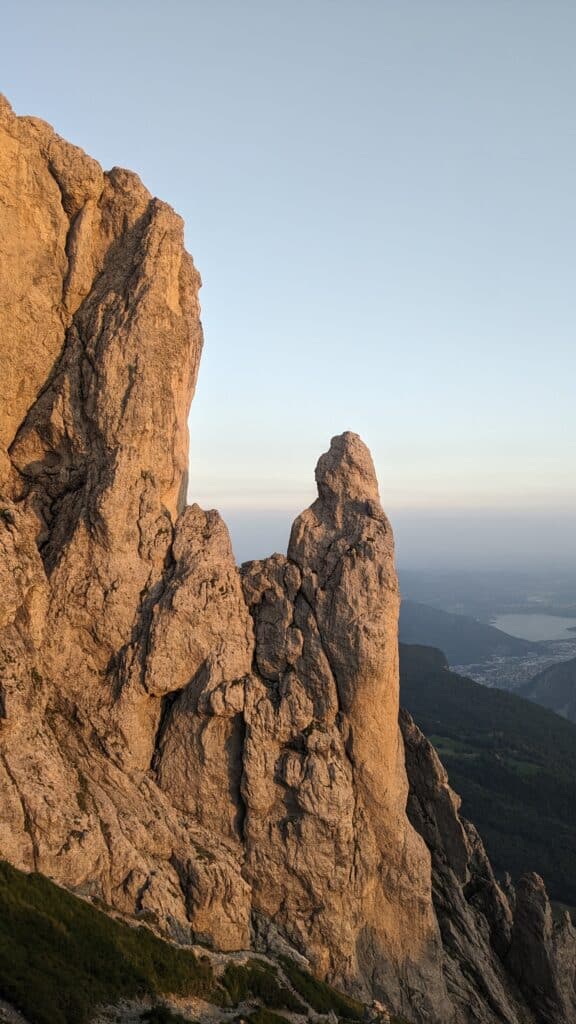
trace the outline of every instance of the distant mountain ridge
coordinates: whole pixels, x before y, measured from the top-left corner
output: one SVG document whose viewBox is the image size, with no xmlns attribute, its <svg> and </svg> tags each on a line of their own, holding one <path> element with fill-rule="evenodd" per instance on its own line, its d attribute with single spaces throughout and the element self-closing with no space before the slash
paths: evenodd
<svg viewBox="0 0 576 1024">
<path fill-rule="evenodd" d="M 519 690 L 520 695 L 543 706 L 576 723 L 576 659 L 570 659 L 550 666 L 537 674 Z"/>
<path fill-rule="evenodd" d="M 511 636 L 493 626 L 478 621 L 470 617 L 447 612 L 421 603 L 406 600 L 401 603 L 399 633 L 401 643 L 434 647 L 443 651 L 451 665 L 467 665 L 484 661 L 495 655 L 506 656 L 522 656 L 541 649 L 537 643 Z"/>
</svg>

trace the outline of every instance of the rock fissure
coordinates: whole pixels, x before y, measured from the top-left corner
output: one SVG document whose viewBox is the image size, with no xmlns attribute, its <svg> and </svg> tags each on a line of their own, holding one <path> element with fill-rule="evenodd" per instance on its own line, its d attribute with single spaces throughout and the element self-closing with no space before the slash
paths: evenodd
<svg viewBox="0 0 576 1024">
<path fill-rule="evenodd" d="M 39 862 L 39 850 L 37 841 L 35 835 L 31 815 L 24 796 L 18 784 L 17 778 L 12 771 L 5 755 L 0 752 L 0 759 L 6 774 L 17 796 L 21 809 L 24 831 L 28 837 L 30 842 L 31 856 L 31 865 L 34 870 L 38 870 Z"/>
<path fill-rule="evenodd" d="M 150 767 L 151 772 L 156 776 L 161 756 L 163 739 L 167 730 L 170 717 L 175 702 L 184 694 L 184 689 L 172 691 L 160 698 L 160 711 L 156 733 L 153 744 L 153 749 Z"/>
</svg>

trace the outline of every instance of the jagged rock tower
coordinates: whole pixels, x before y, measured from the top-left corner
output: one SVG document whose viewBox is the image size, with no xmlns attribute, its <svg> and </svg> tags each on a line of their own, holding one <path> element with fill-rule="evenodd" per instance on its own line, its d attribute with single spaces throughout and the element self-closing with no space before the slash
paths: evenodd
<svg viewBox="0 0 576 1024">
<path fill-rule="evenodd" d="M 404 743 L 398 726 L 397 589 L 391 528 L 382 510 L 370 454 L 351 432 L 336 438 L 317 466 L 318 500 L 294 523 L 288 553 L 236 568 L 226 527 L 217 513 L 186 506 L 187 418 L 202 347 L 197 294 L 200 279 L 183 247 L 181 220 L 125 170 L 105 172 L 39 120 L 15 117 L 4 100 L 0 108 L 1 282 L 0 559 L 0 855 L 23 869 L 35 868 L 82 894 L 97 896 L 121 912 L 143 916 L 182 941 L 200 939 L 225 950 L 250 947 L 303 954 L 315 971 L 365 996 L 376 995 L 413 1021 L 574 1021 L 569 971 L 558 968 L 573 956 L 574 934 L 553 932 L 547 900 L 534 881 L 519 892 L 517 917 L 493 877 L 479 841 L 459 820 L 456 803 L 428 746 L 412 724 L 404 722 L 411 769 L 410 820 Z M 546 1004 L 523 976 L 531 955 L 544 980 Z M 471 906 L 468 893 L 481 876 L 483 896 Z M 526 939 L 525 921 L 536 922 L 537 939 Z"/>
</svg>

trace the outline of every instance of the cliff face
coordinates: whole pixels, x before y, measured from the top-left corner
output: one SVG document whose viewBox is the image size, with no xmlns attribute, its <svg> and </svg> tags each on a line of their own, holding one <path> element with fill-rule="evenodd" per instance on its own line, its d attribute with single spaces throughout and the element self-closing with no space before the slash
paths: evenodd
<svg viewBox="0 0 576 1024">
<path fill-rule="evenodd" d="M 224 946 L 246 945 L 249 935 L 249 888 L 241 876 L 237 852 L 163 795 L 152 767 L 165 696 L 187 685 L 210 655 L 216 660 L 231 618 L 237 624 L 231 640 L 245 629 L 242 672 L 251 666 L 251 630 L 226 532 L 217 517 L 184 508 L 188 451 L 186 422 L 202 346 L 197 295 L 200 280 L 183 246 L 183 224 L 170 208 L 152 198 L 135 176 L 119 169 L 104 175 L 98 165 L 35 119 L 16 119 L 5 103 L 1 109 L 0 176 L 2 191 L 2 361 L 4 388 L 0 453 L 2 613 L 1 849 L 4 856 L 19 866 L 37 869 L 74 888 L 97 894 L 122 910 L 148 910 L 174 929 L 192 927 Z M 167 669 L 166 645 L 172 642 L 165 607 L 174 603 L 174 622 L 188 584 L 194 589 L 184 613 L 182 644 L 189 644 L 186 679 Z M 203 621 L 195 631 L 194 613 Z"/>
<path fill-rule="evenodd" d="M 479 840 L 470 838 L 438 773 L 411 771 L 410 819 L 404 745 L 398 725 L 397 589 L 391 529 L 381 507 L 370 454 L 354 433 L 335 438 L 317 466 L 318 499 L 294 524 L 287 555 L 236 568 L 225 524 L 216 513 L 184 506 L 187 458 L 186 420 L 201 352 L 197 273 L 183 248 L 181 220 L 126 171 L 102 172 L 98 165 L 33 118 L 16 119 L 5 102 L 0 109 L 0 160 L 2 275 L 0 348 L 4 385 L 0 432 L 0 855 L 21 868 L 39 870 L 81 893 L 99 897 L 121 912 L 144 914 L 173 937 L 202 940 L 226 950 L 248 947 L 305 954 L 315 971 L 365 996 L 374 995 L 415 1021 L 573 1020 L 573 935 L 553 931 L 544 893 L 532 879 L 519 890 L 516 916 L 493 878 L 472 926 L 468 885 L 480 862 L 489 871 Z M 524 977 L 526 933 L 542 983 Z M 457 908 L 464 937 L 453 951 L 451 917 L 442 908 Z M 497 980 L 481 984 L 485 962 Z M 445 858 L 451 874 L 439 874 L 438 857 Z M 464 1007 L 473 992 L 476 1017 Z"/>
</svg>

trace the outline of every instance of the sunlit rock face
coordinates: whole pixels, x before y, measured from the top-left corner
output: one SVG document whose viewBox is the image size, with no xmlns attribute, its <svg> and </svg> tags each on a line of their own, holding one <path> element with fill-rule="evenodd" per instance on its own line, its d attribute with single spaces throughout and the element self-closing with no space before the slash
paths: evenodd
<svg viewBox="0 0 576 1024">
<path fill-rule="evenodd" d="M 479 838 L 458 816 L 458 802 L 422 737 L 404 722 L 409 778 L 398 720 L 397 618 L 399 601 L 391 528 L 382 510 L 370 452 L 355 433 L 336 437 L 317 465 L 318 499 L 294 523 L 288 553 L 236 568 L 226 527 L 217 513 L 184 504 L 188 458 L 187 416 L 200 360 L 199 277 L 183 247 L 181 221 L 168 206 L 151 197 L 136 176 L 118 168 L 108 173 L 36 119 L 16 118 L 4 100 L 0 108 L 0 352 L 3 400 L 0 409 L 0 856 L 150 922 L 182 941 L 201 940 L 226 951 L 245 947 L 301 953 L 316 972 L 366 997 L 376 995 L 412 1022 L 555 1022 L 573 1020 L 574 935 L 568 925 L 556 932 L 537 883 L 520 887 L 516 911 L 495 881 Z"/>
<path fill-rule="evenodd" d="M 2 626 L 1 853 L 21 867 L 35 868 L 80 891 L 96 894 L 122 911 L 154 913 L 160 924 L 183 936 L 192 929 L 224 948 L 246 946 L 250 937 L 250 892 L 242 876 L 238 854 L 193 815 L 184 816 L 158 785 L 153 765 L 166 695 L 185 688 L 228 638 L 231 609 L 225 586 L 234 580 L 247 634 L 249 622 L 224 526 L 210 523 L 217 540 L 208 544 L 205 513 L 183 512 L 188 462 L 187 417 L 203 345 L 198 300 L 199 277 L 183 246 L 183 223 L 169 207 L 150 196 L 135 174 L 116 169 L 108 173 L 38 120 L 15 117 L 4 100 L 0 112 L 0 161 L 2 273 L 0 301 L 3 401 L 0 416 L 0 449 Z M 169 601 L 184 632 L 172 654 L 188 658 L 185 672 L 171 669 L 165 650 L 175 631 L 165 620 Z M 201 610 L 209 603 L 200 637 L 193 607 L 178 618 L 178 590 L 187 594 L 191 574 Z M 245 658 L 237 657 L 243 670 L 251 665 L 249 631 Z M 195 632 L 186 649 L 186 625 Z M 199 549 L 205 556 L 188 570 Z"/>
<path fill-rule="evenodd" d="M 254 617 L 256 678 L 247 692 L 243 794 L 246 801 L 247 869 L 262 930 L 268 920 L 313 955 L 316 968 L 350 984 L 356 979 L 393 999 L 398 1007 L 438 1008 L 445 1004 L 439 935 L 431 904 L 429 853 L 406 819 L 407 782 L 398 719 L 397 625 L 399 601 L 391 528 L 381 508 L 373 465 L 367 448 L 356 434 L 346 433 L 333 439 L 329 451 L 320 458 L 316 471 L 319 499 L 293 523 L 287 559 L 280 556 L 243 566 L 244 591 Z"/>
</svg>

